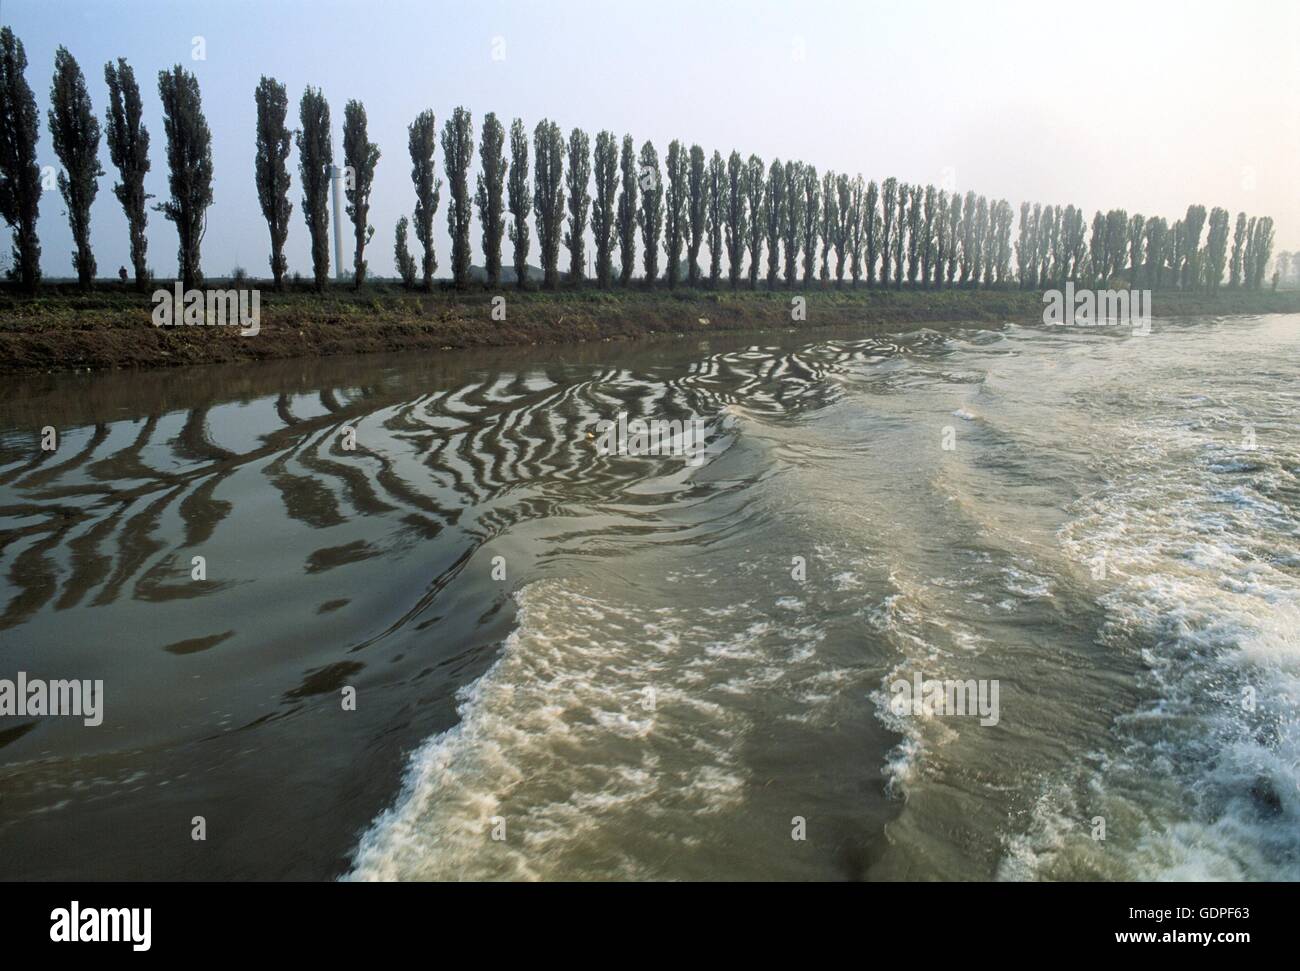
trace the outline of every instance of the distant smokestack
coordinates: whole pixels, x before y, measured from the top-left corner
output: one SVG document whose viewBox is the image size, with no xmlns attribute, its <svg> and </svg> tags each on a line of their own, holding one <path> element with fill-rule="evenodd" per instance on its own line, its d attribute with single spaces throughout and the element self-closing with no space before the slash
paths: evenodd
<svg viewBox="0 0 1300 971">
<path fill-rule="evenodd" d="M 346 274 L 343 259 L 343 246 L 342 242 L 343 224 L 346 215 L 342 203 L 342 187 L 344 175 L 344 169 L 331 165 L 330 174 L 332 186 L 332 200 L 334 216 L 333 225 L 334 253 L 334 260 L 336 271 L 336 280 L 345 280 Z"/>
</svg>

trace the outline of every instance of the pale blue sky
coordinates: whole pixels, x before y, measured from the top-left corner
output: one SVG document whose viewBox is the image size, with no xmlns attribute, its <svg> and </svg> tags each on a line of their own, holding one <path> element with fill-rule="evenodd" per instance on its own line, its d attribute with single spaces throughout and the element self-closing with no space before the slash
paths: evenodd
<svg viewBox="0 0 1300 971">
<path fill-rule="evenodd" d="M 237 264 L 260 276 L 267 273 L 267 236 L 252 177 L 255 111 L 252 93 L 261 73 L 275 76 L 290 88 L 292 126 L 304 85 L 322 86 L 331 106 L 338 158 L 344 102 L 357 97 L 367 106 L 372 139 L 382 147 L 371 217 L 377 233 L 369 257 L 373 272 L 392 275 L 392 226 L 413 207 L 405 126 L 421 109 L 433 107 L 440 124 L 457 104 L 534 126 L 544 116 L 593 134 L 604 127 L 664 149 L 673 137 L 714 149 L 788 158 L 871 177 L 952 184 L 1018 203 L 1027 200 L 1179 217 L 1191 201 L 1275 216 L 1278 249 L 1300 249 L 1300 3 L 1277 0 L 1203 2 L 853 2 L 849 0 L 646 0 L 642 2 L 417 2 L 410 0 L 0 0 L 0 16 L 23 40 L 44 123 L 56 46 L 65 44 L 83 66 L 101 120 L 106 98 L 103 63 L 125 55 L 141 82 L 154 161 L 147 188 L 160 197 L 166 193 L 164 138 L 156 87 L 157 71 L 178 62 L 197 73 L 214 142 L 215 199 L 203 248 L 204 272 L 222 276 Z M 102 146 L 105 175 L 93 212 L 92 239 L 102 275 L 129 263 L 125 222 L 111 188 L 116 174 Z M 40 226 L 46 275 L 71 275 L 71 239 L 57 190 L 43 199 Z M 160 276 L 176 273 L 176 237 L 171 224 L 150 213 L 149 262 Z M 291 271 L 311 272 L 294 150 L 291 160 L 294 210 L 287 250 Z M 438 211 L 440 276 L 450 262 L 443 210 Z M 56 164 L 47 127 L 38 146 L 42 164 Z M 207 60 L 192 59 L 195 36 L 203 37 Z M 504 43 L 504 59 L 492 58 L 496 37 Z"/>
</svg>

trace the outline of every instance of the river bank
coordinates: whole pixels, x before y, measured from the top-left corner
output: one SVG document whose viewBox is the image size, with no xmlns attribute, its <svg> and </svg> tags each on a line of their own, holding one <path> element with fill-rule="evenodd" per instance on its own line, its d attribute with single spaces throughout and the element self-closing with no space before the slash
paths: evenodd
<svg viewBox="0 0 1300 971">
<path fill-rule="evenodd" d="M 683 289 L 672 291 L 569 289 L 554 292 L 495 290 L 413 292 L 381 281 L 358 290 L 339 284 L 318 295 L 305 284 L 288 285 L 283 293 L 261 288 L 258 333 L 244 337 L 237 327 L 154 327 L 151 298 L 127 286 L 103 283 L 85 294 L 71 284 L 48 284 L 35 298 L 0 289 L 0 373 L 94 369 L 149 368 L 394 351 L 432 351 L 458 348 L 634 340 L 657 336 L 799 328 L 861 327 L 865 336 L 884 329 L 950 323 L 1034 323 L 1042 318 L 1041 292 L 1012 290 L 905 290 L 821 287 L 750 291 Z M 1215 293 L 1156 291 L 1153 302 L 1155 316 L 1246 315 L 1300 312 L 1300 291 L 1220 291 Z M 805 320 L 794 320 L 792 301 L 805 297 Z M 261 284 L 208 281 L 211 287 L 247 288 Z"/>
</svg>

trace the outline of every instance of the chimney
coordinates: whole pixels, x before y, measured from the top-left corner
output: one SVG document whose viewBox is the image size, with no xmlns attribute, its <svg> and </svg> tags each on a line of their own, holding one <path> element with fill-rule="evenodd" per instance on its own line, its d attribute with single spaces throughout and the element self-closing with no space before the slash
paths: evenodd
<svg viewBox="0 0 1300 971">
<path fill-rule="evenodd" d="M 332 187 L 332 200 L 334 216 L 333 224 L 334 258 L 336 280 L 343 281 L 347 277 L 343 260 L 343 224 L 346 217 L 342 202 L 344 169 L 337 166 L 331 165 L 330 172 Z"/>
</svg>

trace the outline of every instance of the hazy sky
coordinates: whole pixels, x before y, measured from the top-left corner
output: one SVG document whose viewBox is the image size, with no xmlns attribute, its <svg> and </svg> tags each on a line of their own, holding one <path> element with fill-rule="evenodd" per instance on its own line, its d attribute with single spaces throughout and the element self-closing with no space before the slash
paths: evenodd
<svg viewBox="0 0 1300 971">
<path fill-rule="evenodd" d="M 222 276 L 237 265 L 267 275 L 268 238 L 252 177 L 255 119 L 253 91 L 263 72 L 288 85 L 292 128 L 305 84 L 323 87 L 333 114 L 336 156 L 341 162 L 343 105 L 350 97 L 362 100 L 381 151 L 371 214 L 376 233 L 369 258 L 373 272 L 391 276 L 393 224 L 414 206 L 405 125 L 430 106 L 441 124 L 455 106 L 523 120 L 530 131 L 543 116 L 594 135 L 602 127 L 655 143 L 662 155 L 672 137 L 722 151 L 792 158 L 870 178 L 945 183 L 1019 203 L 1024 200 L 1179 217 L 1192 201 L 1276 218 L 1277 250 L 1300 249 L 1300 0 L 1137 2 L 854 2 L 850 0 L 569 0 L 565 2 L 420 2 L 408 0 L 0 0 L 0 17 L 24 42 L 42 119 L 40 162 L 57 164 L 45 119 L 56 46 L 65 44 L 83 66 L 101 123 L 107 96 L 102 65 L 126 56 L 142 85 L 153 164 L 146 187 L 160 198 L 166 194 L 165 140 L 156 86 L 157 71 L 179 62 L 197 74 L 213 139 L 215 201 L 202 251 L 205 273 Z M 92 241 L 102 275 L 130 263 L 125 219 L 111 190 L 116 175 L 103 144 L 104 176 L 92 216 Z M 43 198 L 40 231 L 46 275 L 70 275 L 72 242 L 57 189 Z M 291 270 L 311 273 L 295 148 L 290 160 L 294 209 L 287 250 Z M 176 235 L 170 222 L 150 213 L 149 262 L 160 276 L 176 272 Z M 437 220 L 440 276 L 449 269 L 445 187 Z M 194 60 L 194 38 L 202 36 L 206 60 Z"/>
</svg>

